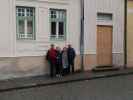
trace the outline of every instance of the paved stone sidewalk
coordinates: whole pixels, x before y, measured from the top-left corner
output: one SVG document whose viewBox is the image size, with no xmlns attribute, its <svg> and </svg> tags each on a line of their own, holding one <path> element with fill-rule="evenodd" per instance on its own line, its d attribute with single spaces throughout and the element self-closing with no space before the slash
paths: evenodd
<svg viewBox="0 0 133 100">
<path fill-rule="evenodd" d="M 16 90 L 29 88 L 38 87 L 50 85 L 61 84 L 68 82 L 73 82 L 77 81 L 88 80 L 100 78 L 114 77 L 115 76 L 126 75 L 133 74 L 133 69 L 123 69 L 115 71 L 101 72 L 92 72 L 88 71 L 79 73 L 71 74 L 63 77 L 59 77 L 51 78 L 48 76 L 38 76 L 32 77 L 18 78 L 14 79 L 2 80 L 0 82 L 0 92 L 3 92 Z"/>
</svg>

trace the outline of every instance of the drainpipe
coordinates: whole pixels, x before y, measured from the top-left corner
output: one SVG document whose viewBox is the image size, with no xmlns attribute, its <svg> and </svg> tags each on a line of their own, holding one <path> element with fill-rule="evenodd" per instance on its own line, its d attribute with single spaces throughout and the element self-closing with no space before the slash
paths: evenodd
<svg viewBox="0 0 133 100">
<path fill-rule="evenodd" d="M 124 7 L 124 69 L 128 68 L 127 67 L 127 1 L 129 0 L 125 0 Z"/>
<path fill-rule="evenodd" d="M 80 39 L 80 50 L 81 64 L 81 71 L 84 71 L 84 0 L 80 0 L 81 8 L 81 23 L 80 21 L 81 25 L 80 28 L 81 26 Z"/>
</svg>

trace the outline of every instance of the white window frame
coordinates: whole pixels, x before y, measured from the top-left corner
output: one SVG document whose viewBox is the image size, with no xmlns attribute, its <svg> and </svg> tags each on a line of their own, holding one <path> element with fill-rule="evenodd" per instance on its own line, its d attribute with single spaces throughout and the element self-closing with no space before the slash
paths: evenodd
<svg viewBox="0 0 133 100">
<path fill-rule="evenodd" d="M 97 20 L 100 21 L 112 21 L 113 19 L 113 14 L 111 13 L 106 13 L 98 12 L 97 15 Z"/>
<path fill-rule="evenodd" d="M 17 35 L 17 40 L 21 40 L 23 39 L 26 40 L 24 39 L 29 40 L 35 40 L 35 7 L 21 6 L 16 6 L 16 25 L 17 33 L 16 31 Z M 24 33 L 20 33 L 19 30 L 19 21 L 22 17 L 23 19 L 21 20 L 24 20 Z M 28 22 L 28 18 L 31 18 L 32 22 L 32 33 L 28 33 L 28 26 L 27 28 Z M 18 12 L 18 9 L 24 9 L 24 16 L 19 16 L 17 15 L 21 12 Z M 27 12 L 27 9 L 32 9 L 32 13 L 31 12 Z M 26 15 L 29 13 L 29 14 L 33 14 L 31 16 L 29 15 L 30 16 Z M 21 13 L 22 15 L 22 12 Z"/>
<path fill-rule="evenodd" d="M 50 20 L 50 39 L 53 40 L 65 40 L 66 38 L 66 22 L 67 14 L 67 10 L 63 9 L 56 9 L 50 8 L 49 14 Z M 51 23 L 54 22 L 56 22 L 56 35 L 52 35 L 51 30 Z M 59 35 L 59 22 L 63 22 L 64 23 L 64 27 L 63 28 L 64 32 L 63 35 Z M 55 13 L 56 18 L 51 18 L 52 14 L 51 16 L 51 11 L 56 11 L 56 15 Z M 59 12 L 63 12 L 65 14 L 63 14 L 61 19 L 60 20 L 59 13 Z M 55 21 L 53 21 L 53 20 L 54 20 Z"/>
</svg>

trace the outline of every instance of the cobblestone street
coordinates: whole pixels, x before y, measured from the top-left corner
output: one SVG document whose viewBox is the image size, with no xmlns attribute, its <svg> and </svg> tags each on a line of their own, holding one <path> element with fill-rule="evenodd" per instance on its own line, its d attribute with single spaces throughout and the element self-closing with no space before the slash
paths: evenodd
<svg viewBox="0 0 133 100">
<path fill-rule="evenodd" d="M 0 100 L 132 100 L 133 98 L 133 75 L 124 75 L 126 76 L 121 76 L 106 78 L 96 79 L 92 80 L 75 82 L 71 83 L 60 84 L 48 86 L 32 88 L 30 89 L 17 90 L 0 93 Z"/>
</svg>

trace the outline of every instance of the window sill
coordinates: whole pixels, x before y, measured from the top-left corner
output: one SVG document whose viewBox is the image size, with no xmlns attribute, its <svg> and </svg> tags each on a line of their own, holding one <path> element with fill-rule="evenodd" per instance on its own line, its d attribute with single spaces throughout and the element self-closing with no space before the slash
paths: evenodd
<svg viewBox="0 0 133 100">
<path fill-rule="evenodd" d="M 55 38 L 51 37 L 50 40 L 51 41 L 66 41 L 66 40 L 65 36 L 64 38 Z"/>
<path fill-rule="evenodd" d="M 33 41 L 37 39 L 32 38 L 34 39 L 28 38 L 18 38 L 15 40 L 20 41 Z"/>
</svg>

